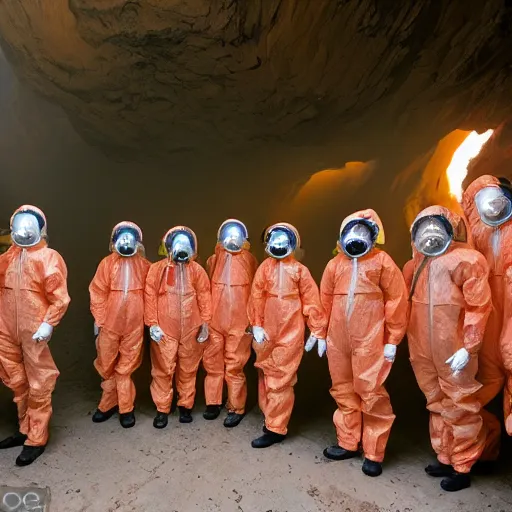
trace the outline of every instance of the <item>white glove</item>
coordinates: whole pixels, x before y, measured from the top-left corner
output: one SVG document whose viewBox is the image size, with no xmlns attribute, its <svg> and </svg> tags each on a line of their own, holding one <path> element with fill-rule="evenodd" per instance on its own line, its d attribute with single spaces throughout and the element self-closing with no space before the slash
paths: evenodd
<svg viewBox="0 0 512 512">
<path fill-rule="evenodd" d="M 158 325 L 155 325 L 150 327 L 150 336 L 152 340 L 158 343 L 163 339 L 164 334 L 162 330 Z"/>
<path fill-rule="evenodd" d="M 384 358 L 389 362 L 394 362 L 397 350 L 397 346 L 392 344 L 385 344 L 384 347 Z"/>
<path fill-rule="evenodd" d="M 36 332 L 33 336 L 33 340 L 37 341 L 38 342 L 45 342 L 49 341 L 52 335 L 53 331 L 53 326 L 45 322 L 43 322 L 39 327 Z"/>
<path fill-rule="evenodd" d="M 205 322 L 201 327 L 198 334 L 197 338 L 197 342 L 202 343 L 203 343 L 207 340 L 209 336 L 209 331 L 208 326 Z"/>
<path fill-rule="evenodd" d="M 314 335 L 310 335 L 306 343 L 305 347 L 305 351 L 308 352 L 312 350 L 317 342 L 318 342 L 317 350 L 318 352 L 319 357 L 323 357 L 326 351 L 327 346 L 326 345 L 326 340 L 318 338 L 317 339 Z"/>
<path fill-rule="evenodd" d="M 466 367 L 470 359 L 470 354 L 465 348 L 461 348 L 445 362 L 449 364 L 453 373 L 456 374 L 462 370 Z"/>
<path fill-rule="evenodd" d="M 100 331 L 100 329 L 96 323 L 95 321 L 94 324 L 94 336 L 98 336 Z"/>
<path fill-rule="evenodd" d="M 253 326 L 252 329 L 253 337 L 255 341 L 259 344 L 263 343 L 266 340 L 268 340 L 268 335 L 262 327 L 257 326 Z"/>
</svg>

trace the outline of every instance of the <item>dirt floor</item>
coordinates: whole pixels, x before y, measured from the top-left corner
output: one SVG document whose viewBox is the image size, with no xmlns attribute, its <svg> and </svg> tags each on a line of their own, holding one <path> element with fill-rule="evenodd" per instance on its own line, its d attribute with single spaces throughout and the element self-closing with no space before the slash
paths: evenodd
<svg viewBox="0 0 512 512">
<path fill-rule="evenodd" d="M 413 407 L 407 415 L 407 405 L 399 402 L 397 412 L 403 421 L 397 421 L 390 443 L 384 474 L 375 480 L 361 474 L 361 461 L 331 462 L 323 458 L 321 451 L 335 440 L 330 415 L 334 408 L 325 390 L 325 378 L 312 382 L 302 370 L 297 392 L 298 399 L 289 437 L 283 444 L 259 452 L 250 447 L 250 442 L 261 430 L 262 418 L 255 403 L 254 386 L 251 386 L 250 413 L 238 428 L 229 431 L 222 426 L 221 421 L 207 422 L 202 418 L 203 398 L 199 395 L 192 425 L 181 425 L 174 414 L 167 429 L 159 431 L 151 427 L 154 411 L 146 384 L 150 380 L 147 362 L 137 375 L 139 394 L 136 427 L 130 430 L 123 430 L 115 417 L 105 424 L 95 425 L 90 421 L 99 395 L 98 380 L 93 371 L 75 372 L 68 366 L 55 394 L 51 442 L 42 458 L 30 467 L 18 468 L 13 464 L 19 449 L 0 452 L 1 484 L 16 486 L 34 485 L 51 489 L 52 500 L 50 510 L 54 512 L 166 511 L 281 512 L 316 511 L 365 512 L 414 512 L 418 511 L 507 512 L 512 509 L 511 472 L 502 462 L 493 476 L 475 477 L 472 488 L 451 496 L 439 489 L 439 482 L 426 476 L 422 468 L 431 458 L 427 428 L 427 419 L 420 408 Z M 8 436 L 15 427 L 15 411 L 5 388 L 0 394 L 0 437 Z M 310 361 L 308 356 L 304 366 L 308 373 L 322 369 L 324 362 Z M 255 373 L 249 368 L 249 381 L 254 385 Z"/>
</svg>

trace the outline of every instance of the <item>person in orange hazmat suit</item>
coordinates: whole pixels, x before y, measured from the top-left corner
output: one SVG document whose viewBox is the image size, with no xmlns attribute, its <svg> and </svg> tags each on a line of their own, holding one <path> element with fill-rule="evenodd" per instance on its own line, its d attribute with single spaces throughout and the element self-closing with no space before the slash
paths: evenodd
<svg viewBox="0 0 512 512">
<path fill-rule="evenodd" d="M 253 281 L 248 308 L 248 313 L 254 339 L 254 348 L 257 356 L 255 365 L 259 374 L 259 406 L 265 417 L 264 435 L 252 441 L 253 448 L 265 448 L 284 440 L 294 404 L 294 392 L 293 388 L 297 381 L 297 372 L 304 351 L 305 317 L 311 331 L 310 344 L 316 339 L 320 348 L 319 353 L 325 350 L 325 339 L 327 319 L 321 303 L 318 288 L 307 268 L 295 259 L 294 253 L 300 246 L 299 232 L 292 226 L 286 223 L 279 223 L 268 228 L 265 235 L 266 251 L 269 256 L 258 268 Z"/>
<path fill-rule="evenodd" d="M 95 322 L 97 356 L 94 365 L 103 380 L 102 384 L 103 394 L 97 410 L 92 417 L 92 422 L 99 423 L 107 420 L 119 409 L 121 427 L 128 428 L 135 426 L 134 404 L 136 392 L 131 376 L 140 365 L 142 361 L 144 338 L 144 293 L 145 283 L 150 263 L 143 255 L 142 232 L 136 224 L 125 221 L 116 225 L 112 231 L 110 247 L 111 254 L 101 261 L 89 288 L 91 309 Z"/>
<path fill-rule="evenodd" d="M 5 385 L 12 389 L 18 410 L 19 430 L 12 436 L 0 442 L 0 450 L 24 445 L 22 451 L 16 461 L 17 466 L 31 465 L 44 451 L 49 437 L 49 424 L 52 413 L 51 397 L 59 374 L 48 345 L 54 329 L 66 313 L 70 300 L 67 289 L 67 268 L 61 256 L 47 245 L 47 221 L 42 211 L 34 206 L 26 205 L 16 210 L 11 219 L 11 235 L 13 244 L 0 258 L 0 375 Z"/>
<path fill-rule="evenodd" d="M 512 187 L 507 180 L 488 175 L 484 175 L 472 182 L 464 192 L 462 202 L 464 213 L 468 221 L 475 248 L 485 256 L 489 267 L 489 283 L 491 288 L 493 307 L 487 326 L 483 344 L 479 354 L 479 369 L 477 378 L 483 386 L 478 395 L 483 408 L 499 394 L 505 382 L 506 374 L 511 375 L 512 369 L 512 337 L 505 335 L 504 323 L 510 318 L 512 310 L 505 312 L 506 280 L 506 268 L 510 263 L 510 257 L 506 256 L 512 249 L 509 241 L 512 237 Z M 488 436 L 493 438 L 488 442 L 489 448 L 482 456 L 482 461 L 491 461 L 497 459 L 500 446 L 500 421 L 489 411 L 481 409 L 488 432 Z M 510 378 L 504 393 L 504 410 L 508 434 L 512 435 L 511 399 L 512 395 L 512 382 Z"/>
<path fill-rule="evenodd" d="M 257 261 L 250 251 L 247 228 L 242 222 L 234 219 L 227 219 L 219 228 L 215 253 L 208 259 L 207 264 L 212 286 L 212 318 L 209 343 L 204 348 L 203 364 L 207 372 L 205 383 L 205 395 L 211 404 L 221 404 L 224 377 L 227 383 L 228 395 L 228 413 L 223 426 L 230 428 L 237 426 L 244 417 L 247 394 L 247 387 L 244 367 L 249 359 L 251 351 L 251 336 L 245 332 L 249 324 L 247 313 L 247 307 L 252 281 L 257 268 Z M 219 414 L 221 406 L 209 405 L 204 415 L 205 419 L 215 419 Z"/>
<path fill-rule="evenodd" d="M 204 345 L 209 335 L 208 325 L 211 320 L 211 302 L 210 285 L 207 273 L 195 260 L 197 253 L 197 239 L 193 231 L 183 226 L 178 226 L 169 230 L 163 239 L 168 257 L 152 265 L 147 276 L 145 295 L 145 322 L 150 328 L 152 373 L 151 394 L 157 409 L 157 414 L 154 420 L 154 428 L 166 428 L 173 395 L 172 381 L 176 368 L 176 362 L 179 357 L 179 368 L 176 374 L 176 383 L 181 424 L 192 422 L 191 412 L 195 399 L 197 371 L 203 355 Z"/>
<path fill-rule="evenodd" d="M 492 308 L 487 262 L 481 254 L 465 243 L 467 236 L 465 223 L 458 215 L 443 207 L 432 206 L 419 213 L 411 228 L 413 257 L 404 268 L 404 276 L 410 292 L 410 318 L 407 332 L 411 362 L 419 387 L 425 395 L 430 416 L 430 433 L 432 446 L 437 455 L 438 462 L 427 466 L 425 470 L 431 476 L 445 477 L 440 486 L 447 491 L 457 491 L 470 485 L 469 471 L 485 450 L 486 434 L 478 394 L 482 386 L 476 379 L 478 367 L 478 353 L 482 345 L 486 324 Z"/>
<path fill-rule="evenodd" d="M 395 416 L 384 384 L 395 358 L 397 346 L 405 335 L 408 309 L 407 291 L 401 271 L 388 254 L 375 248 L 375 243 L 384 244 L 384 233 L 381 220 L 373 210 L 363 210 L 348 217 L 342 222 L 338 243 L 338 254 L 326 267 L 321 283 L 321 299 L 329 320 L 327 336 L 327 354 L 332 383 L 331 393 L 339 408 L 334 414 L 334 423 L 337 431 L 338 445 L 326 448 L 323 455 L 336 461 L 357 457 L 361 439 L 365 458 L 362 469 L 367 476 L 377 476 L 381 474 L 385 450 Z"/>
</svg>

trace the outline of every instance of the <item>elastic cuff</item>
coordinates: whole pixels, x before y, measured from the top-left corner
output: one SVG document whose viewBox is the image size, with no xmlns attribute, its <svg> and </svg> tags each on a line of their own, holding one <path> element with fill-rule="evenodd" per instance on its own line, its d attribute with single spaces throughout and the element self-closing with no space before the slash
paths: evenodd
<svg viewBox="0 0 512 512">
<path fill-rule="evenodd" d="M 384 459 L 384 456 L 378 456 L 371 454 L 364 453 L 364 457 L 369 460 L 378 463 L 382 463 Z M 352 451 L 357 451 L 355 450 L 354 450 Z"/>
<path fill-rule="evenodd" d="M 453 465 L 455 472 L 462 474 L 469 474 L 474 463 L 470 463 L 472 464 L 457 465 Z"/>
<path fill-rule="evenodd" d="M 48 442 L 35 442 L 28 440 L 24 443 L 25 446 L 40 447 L 45 447 L 47 443 Z"/>
<path fill-rule="evenodd" d="M 192 410 L 194 406 L 194 402 L 187 402 L 185 403 L 179 400 L 178 399 L 177 406 L 179 407 L 183 407 L 187 409 Z"/>
<path fill-rule="evenodd" d="M 271 426 L 265 422 L 266 429 L 273 433 L 282 435 L 286 435 L 287 433 L 287 429 L 285 426 L 284 428 L 274 427 Z"/>
<path fill-rule="evenodd" d="M 446 465 L 451 465 L 451 462 L 449 458 L 443 455 L 439 454 L 438 454 L 437 458 L 440 463 Z"/>
<path fill-rule="evenodd" d="M 339 447 L 348 451 L 354 452 L 358 451 L 359 447 L 358 443 L 351 444 L 350 442 L 345 442 L 347 441 L 342 439 L 338 437 L 337 438 L 337 442 Z M 367 457 L 370 458 L 372 457 Z"/>
</svg>

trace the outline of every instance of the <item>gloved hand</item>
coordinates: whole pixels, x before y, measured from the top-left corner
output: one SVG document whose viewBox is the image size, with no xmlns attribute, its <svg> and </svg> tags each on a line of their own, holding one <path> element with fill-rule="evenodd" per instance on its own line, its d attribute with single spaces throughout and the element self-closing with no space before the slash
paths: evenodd
<svg viewBox="0 0 512 512">
<path fill-rule="evenodd" d="M 53 331 L 53 326 L 45 322 L 43 322 L 39 327 L 36 332 L 33 336 L 33 340 L 37 341 L 38 342 L 45 342 L 49 341 L 52 335 Z"/>
<path fill-rule="evenodd" d="M 268 340 L 268 336 L 264 329 L 261 327 L 257 326 L 253 326 L 252 329 L 253 337 L 255 341 L 259 344 L 263 343 L 266 340 Z"/>
<path fill-rule="evenodd" d="M 445 362 L 449 364 L 453 373 L 455 374 L 459 372 L 464 369 L 467 365 L 470 359 L 470 354 L 465 348 L 461 348 Z"/>
<path fill-rule="evenodd" d="M 317 350 L 318 352 L 319 357 L 323 357 L 326 351 L 327 346 L 326 345 L 326 340 L 318 338 L 317 339 L 314 335 L 310 335 L 306 343 L 305 347 L 305 351 L 308 352 L 312 350 L 317 342 L 318 342 Z"/>
<path fill-rule="evenodd" d="M 394 362 L 396 354 L 397 348 L 397 346 L 392 344 L 385 344 L 384 347 L 384 358 L 389 362 Z"/>
<path fill-rule="evenodd" d="M 163 339 L 164 334 L 162 330 L 158 325 L 155 325 L 150 327 L 150 336 L 152 340 L 158 343 Z"/>
<path fill-rule="evenodd" d="M 197 342 L 202 343 L 203 343 L 207 340 L 209 336 L 209 331 L 208 326 L 205 322 L 201 327 L 198 334 L 197 338 Z"/>
<path fill-rule="evenodd" d="M 97 324 L 96 323 L 95 321 L 94 324 L 94 336 L 98 336 L 100 331 L 100 326 L 99 328 Z"/>
</svg>

